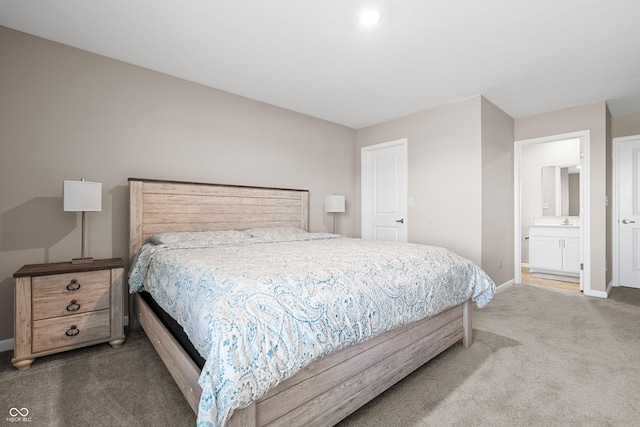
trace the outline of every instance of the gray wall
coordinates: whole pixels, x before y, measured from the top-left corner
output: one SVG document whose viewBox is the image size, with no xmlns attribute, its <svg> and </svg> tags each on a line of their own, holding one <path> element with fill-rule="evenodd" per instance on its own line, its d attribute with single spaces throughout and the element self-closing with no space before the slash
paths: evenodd
<svg viewBox="0 0 640 427">
<path fill-rule="evenodd" d="M 310 189 L 310 227 L 312 231 L 331 231 L 332 217 L 322 211 L 326 194 L 345 194 L 348 211 L 338 217 L 338 232 L 349 235 L 359 235 L 354 220 L 359 215 L 354 209 L 355 169 L 354 130 L 82 51 L 0 27 L 0 276 L 0 340 L 13 338 L 13 273 L 24 264 L 65 261 L 80 255 L 80 214 L 62 211 L 62 180 L 83 178 L 103 183 L 103 211 L 87 213 L 87 255 L 99 258 L 121 257 L 127 261 L 128 245 L 128 177 L 150 178 Z"/>
</svg>

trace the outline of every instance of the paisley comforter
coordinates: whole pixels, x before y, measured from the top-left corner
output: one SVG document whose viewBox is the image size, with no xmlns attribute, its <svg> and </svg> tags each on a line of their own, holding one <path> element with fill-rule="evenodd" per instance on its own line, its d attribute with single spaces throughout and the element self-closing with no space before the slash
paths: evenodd
<svg viewBox="0 0 640 427">
<path fill-rule="evenodd" d="M 129 292 L 148 291 L 162 308 L 181 324 L 197 350 L 206 360 L 199 382 L 203 390 L 198 415 L 198 426 L 223 426 L 235 409 L 244 407 L 311 362 L 340 348 L 362 342 L 378 334 L 458 305 L 472 297 L 479 308 L 488 303 L 495 291 L 495 284 L 478 266 L 446 249 L 424 245 L 361 240 L 323 233 L 308 233 L 294 227 L 235 231 L 161 234 L 148 240 L 131 267 Z"/>
</svg>

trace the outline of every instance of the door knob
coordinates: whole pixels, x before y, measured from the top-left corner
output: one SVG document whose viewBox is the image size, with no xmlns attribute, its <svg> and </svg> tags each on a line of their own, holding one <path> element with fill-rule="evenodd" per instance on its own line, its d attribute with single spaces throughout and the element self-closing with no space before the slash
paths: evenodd
<svg viewBox="0 0 640 427">
<path fill-rule="evenodd" d="M 622 219 L 624 220 L 620 221 L 624 224 L 628 224 L 635 223 L 635 221 L 633 220 Z"/>
<path fill-rule="evenodd" d="M 404 223 L 404 219 L 398 219 L 400 220 L 396 220 L 395 222 L 400 223 Z"/>
</svg>

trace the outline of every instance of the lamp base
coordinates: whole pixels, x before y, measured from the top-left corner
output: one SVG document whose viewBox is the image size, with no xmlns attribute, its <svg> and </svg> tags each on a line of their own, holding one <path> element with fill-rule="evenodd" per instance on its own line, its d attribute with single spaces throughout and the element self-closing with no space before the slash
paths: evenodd
<svg viewBox="0 0 640 427">
<path fill-rule="evenodd" d="M 94 259 L 91 257 L 87 258 L 75 258 L 71 260 L 72 264 L 89 264 L 94 262 Z"/>
</svg>

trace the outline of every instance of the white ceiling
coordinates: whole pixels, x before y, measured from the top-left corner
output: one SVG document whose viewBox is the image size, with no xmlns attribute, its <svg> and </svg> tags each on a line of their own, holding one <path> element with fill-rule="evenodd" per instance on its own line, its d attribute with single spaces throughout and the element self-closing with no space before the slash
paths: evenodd
<svg viewBox="0 0 640 427">
<path fill-rule="evenodd" d="M 518 117 L 606 100 L 613 116 L 640 111 L 640 0 L 370 0 L 1 0 L 0 5 L 0 25 L 116 59 L 350 127 L 359 128 L 482 94 L 511 116 Z M 365 28 L 357 22 L 356 12 L 368 4 L 379 5 L 384 16 L 375 28 Z"/>
</svg>

